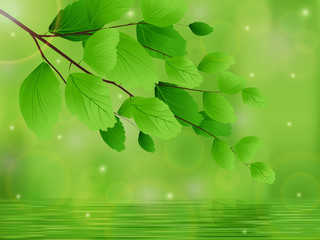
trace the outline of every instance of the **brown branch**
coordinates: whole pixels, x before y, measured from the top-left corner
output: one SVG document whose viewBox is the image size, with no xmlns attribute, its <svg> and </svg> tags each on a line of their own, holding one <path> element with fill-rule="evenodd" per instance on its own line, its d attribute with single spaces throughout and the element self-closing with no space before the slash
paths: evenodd
<svg viewBox="0 0 320 240">
<path fill-rule="evenodd" d="M 177 116 L 174 117 L 189 124 L 201 130 L 206 133 L 215 138 L 218 138 L 216 136 L 202 128 L 184 119 Z"/>
<path fill-rule="evenodd" d="M 19 21 L 9 14 L 1 9 L 0 10 L 0 14 L 2 15 L 13 22 L 20 27 L 30 34 L 33 38 L 35 38 L 39 40 L 45 44 L 59 54 L 64 58 L 77 67 L 85 73 L 93 75 L 93 74 L 84 68 L 68 56 L 49 42 L 42 37 L 37 34 L 29 28 L 27 27 Z M 112 81 L 107 80 L 103 79 L 104 82 L 112 84 L 116 86 L 124 91 L 131 97 L 134 95 L 130 93 L 130 92 L 126 90 L 121 86 Z"/>
<path fill-rule="evenodd" d="M 143 47 L 156 52 L 162 54 L 164 56 L 166 56 L 170 58 L 174 58 L 173 57 L 169 55 L 157 50 L 147 46 L 143 45 L 142 44 Z"/>
<path fill-rule="evenodd" d="M 35 37 L 32 36 L 32 37 L 34 40 L 37 46 L 37 47 L 43 58 L 57 73 L 66 85 L 66 82 L 64 78 L 61 73 L 57 70 L 45 56 L 40 46 Z"/>
<path fill-rule="evenodd" d="M 187 88 L 175 86 L 164 84 L 157 84 L 155 85 L 162 86 L 175 88 L 182 89 L 192 91 L 202 92 L 213 93 L 222 93 L 219 91 L 212 91 L 200 90 Z"/>
<path fill-rule="evenodd" d="M 44 35 L 39 35 L 37 36 L 44 37 L 61 37 L 65 36 L 80 35 L 93 35 L 93 33 L 104 29 L 113 28 L 118 28 L 122 27 L 131 26 L 142 24 L 147 24 L 143 22 L 139 23 L 132 23 L 120 25 L 108 27 L 97 29 L 83 31 L 71 33 L 63 34 Z"/>
</svg>

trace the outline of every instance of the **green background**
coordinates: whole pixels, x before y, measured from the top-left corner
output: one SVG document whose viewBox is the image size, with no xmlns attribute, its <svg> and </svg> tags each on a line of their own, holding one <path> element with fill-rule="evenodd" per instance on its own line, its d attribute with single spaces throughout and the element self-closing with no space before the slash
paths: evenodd
<svg viewBox="0 0 320 240">
<path fill-rule="evenodd" d="M 0 17 L 0 197 L 13 199 L 45 198 L 96 199 L 109 201 L 163 199 L 280 199 L 285 202 L 289 198 L 309 198 L 320 199 L 319 126 L 319 59 L 320 1 L 280 0 L 188 0 L 189 9 L 186 15 L 179 23 L 186 24 L 196 21 L 204 21 L 214 26 L 214 33 L 206 37 L 195 37 L 186 27 L 178 25 L 174 27 L 187 39 L 189 56 L 197 65 L 207 52 L 224 51 L 236 57 L 236 64 L 231 70 L 247 78 L 249 86 L 261 88 L 268 101 L 267 109 L 261 110 L 253 109 L 243 104 L 240 95 L 229 98 L 233 102 L 238 119 L 233 126 L 233 136 L 226 140 L 233 145 L 242 137 L 253 135 L 261 138 L 264 144 L 255 159 L 269 163 L 277 173 L 277 181 L 272 185 L 258 183 L 251 179 L 248 169 L 240 163 L 235 171 L 222 170 L 211 158 L 210 151 L 212 140 L 195 135 L 191 129 L 184 128 L 183 132 L 176 138 L 166 141 L 155 139 L 156 151 L 153 155 L 142 151 L 137 143 L 138 131 L 129 124 L 125 123 L 127 139 L 125 152 L 119 153 L 108 148 L 97 133 L 90 130 L 67 112 L 65 104 L 52 138 L 47 140 L 38 140 L 33 132 L 28 129 L 19 110 L 18 96 L 21 83 L 42 60 L 31 37 L 4 17 Z M 0 0 L 0 6 L 36 32 L 43 35 L 60 8 L 73 1 L 59 0 Z M 74 43 L 61 39 L 50 39 L 52 43 L 79 62 L 82 57 L 81 43 Z M 52 50 L 44 47 L 44 53 L 67 77 L 69 64 Z M 138 4 L 113 25 L 141 21 L 141 16 Z M 127 96 L 110 85 L 115 111 Z M 205 75 L 205 82 L 200 88 L 216 90 L 217 86 L 214 76 Z M 167 80 L 162 62 L 155 59 L 162 82 Z M 133 89 L 135 95 L 152 96 L 151 92 Z M 135 26 L 119 29 L 135 36 Z M 201 95 L 194 93 L 194 98 L 201 104 Z M 78 70 L 72 66 L 71 72 Z"/>
</svg>

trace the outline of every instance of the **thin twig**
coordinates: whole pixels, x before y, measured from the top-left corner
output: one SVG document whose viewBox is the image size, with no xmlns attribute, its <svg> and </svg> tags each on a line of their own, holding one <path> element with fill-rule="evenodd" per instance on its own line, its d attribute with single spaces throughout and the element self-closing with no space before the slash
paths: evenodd
<svg viewBox="0 0 320 240">
<path fill-rule="evenodd" d="M 66 82 L 64 78 L 61 73 L 57 70 L 45 56 L 39 44 L 34 36 L 31 37 L 34 39 L 34 40 L 38 48 L 38 49 L 42 56 L 45 61 L 54 69 L 66 85 Z"/>
<path fill-rule="evenodd" d="M 170 58 L 174 58 L 173 57 L 169 55 L 157 50 L 147 46 L 143 45 L 142 44 L 143 47 L 148 49 L 159 53 Z"/>
<path fill-rule="evenodd" d="M 0 14 L 7 18 L 23 29 L 27 32 L 34 38 L 38 39 L 39 40 L 45 44 L 59 54 L 64 58 L 77 67 L 85 73 L 93 75 L 92 73 L 87 70 L 77 63 L 72 59 L 56 47 L 42 37 L 37 34 L 29 28 L 27 27 L 15 18 L 6 12 L 1 9 L 0 10 Z M 104 82 L 112 84 L 116 86 L 124 91 L 131 97 L 134 95 L 130 93 L 130 92 L 124 89 L 124 88 L 112 81 L 106 80 L 103 79 Z"/>
<path fill-rule="evenodd" d="M 143 23 L 132 23 L 120 25 L 108 27 L 98 29 L 88 30 L 78 32 L 63 34 L 58 34 L 46 35 L 48 34 L 42 35 L 38 35 L 41 37 L 61 37 L 65 36 L 80 35 L 93 35 L 95 31 L 96 32 L 104 29 L 113 28 L 118 28 L 122 27 L 131 26 L 142 24 L 147 24 L 142 22 Z"/>
<path fill-rule="evenodd" d="M 139 131 L 141 130 L 133 123 L 127 118 L 126 118 L 115 112 L 114 113 L 115 115 L 124 120 L 128 122 L 132 125 Z"/>
<path fill-rule="evenodd" d="M 230 148 L 235 155 L 237 156 L 237 154 L 234 148 L 232 147 L 230 147 Z M 245 162 L 243 162 L 244 165 L 250 169 L 250 164 Z"/>
<path fill-rule="evenodd" d="M 187 88 L 170 85 L 164 84 L 157 84 L 155 85 L 162 86 L 175 88 L 182 89 L 192 91 L 202 92 L 213 93 L 222 93 L 219 91 L 212 91 L 200 90 Z"/>
<path fill-rule="evenodd" d="M 216 136 L 202 128 L 184 119 L 177 116 L 174 117 L 189 124 L 201 130 L 206 133 L 215 138 L 218 138 Z"/>
<path fill-rule="evenodd" d="M 103 79 L 104 82 L 111 84 L 116 86 L 128 94 L 130 97 L 134 97 L 134 95 L 130 93 L 130 92 L 120 85 L 116 84 L 115 82 Z"/>
</svg>

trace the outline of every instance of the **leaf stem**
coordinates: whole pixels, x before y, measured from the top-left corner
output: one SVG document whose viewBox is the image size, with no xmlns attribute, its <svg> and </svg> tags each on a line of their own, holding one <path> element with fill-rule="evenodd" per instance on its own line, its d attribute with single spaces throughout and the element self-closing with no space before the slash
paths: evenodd
<svg viewBox="0 0 320 240">
<path fill-rule="evenodd" d="M 250 169 L 250 164 L 245 162 L 242 162 L 244 165 Z M 230 148 L 235 155 L 237 156 L 237 154 L 234 148 L 232 147 L 230 147 Z"/>
<path fill-rule="evenodd" d="M 173 57 L 169 55 L 157 50 L 147 46 L 143 45 L 142 44 L 143 47 L 148 49 L 159 53 L 163 55 L 164 56 L 166 56 L 170 58 L 174 58 Z"/>
<path fill-rule="evenodd" d="M 93 74 L 84 68 L 68 56 L 49 42 L 26 26 L 19 21 L 15 18 L 6 12 L 1 9 L 0 10 L 0 14 L 2 15 L 8 19 L 13 22 L 27 32 L 34 38 L 38 39 L 39 40 L 45 44 L 59 54 L 64 58 L 77 67 L 85 73 L 93 75 Z M 116 86 L 124 91 L 131 97 L 134 95 L 130 93 L 130 92 L 124 89 L 123 87 L 112 81 L 107 80 L 103 79 L 104 82 L 111 84 Z"/>
<path fill-rule="evenodd" d="M 122 27 L 131 26 L 142 24 L 147 24 L 142 22 L 140 23 L 132 23 L 120 25 L 108 27 L 98 29 L 88 30 L 78 32 L 63 34 L 58 34 L 46 35 L 48 34 L 42 35 L 38 35 L 41 37 L 61 37 L 65 36 L 80 35 L 93 35 L 93 33 L 104 29 L 113 28 L 118 28 Z"/>
<path fill-rule="evenodd" d="M 164 84 L 155 84 L 159 86 L 164 86 L 169 87 L 181 89 L 192 91 L 202 92 L 213 93 L 222 93 L 219 91 L 212 91 L 200 90 L 187 88 L 175 86 Z"/>
<path fill-rule="evenodd" d="M 189 124 L 201 130 L 206 133 L 215 138 L 218 138 L 216 136 L 202 128 L 184 119 L 177 116 L 174 117 Z"/>
<path fill-rule="evenodd" d="M 32 37 L 34 40 L 40 53 L 45 61 L 54 69 L 66 85 L 66 82 L 64 78 L 61 73 L 57 70 L 45 56 L 37 40 L 33 35 Z"/>
<path fill-rule="evenodd" d="M 133 123 L 128 119 L 115 112 L 114 113 L 115 115 L 124 120 L 128 122 L 132 125 L 139 131 L 141 130 Z"/>
</svg>

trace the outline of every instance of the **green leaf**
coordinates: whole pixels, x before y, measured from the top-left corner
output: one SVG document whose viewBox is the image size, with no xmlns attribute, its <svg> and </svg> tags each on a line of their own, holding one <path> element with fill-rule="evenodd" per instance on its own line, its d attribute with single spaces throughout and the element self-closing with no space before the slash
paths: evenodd
<svg viewBox="0 0 320 240">
<path fill-rule="evenodd" d="M 215 93 L 207 93 L 207 92 L 203 94 L 203 99 L 204 109 L 206 113 L 207 113 L 209 117 L 217 121 L 224 123 L 231 123 L 235 121 L 237 117 L 234 113 L 234 110 L 232 106 L 224 97 L 219 94 Z"/>
<path fill-rule="evenodd" d="M 120 33 L 120 41 L 117 47 L 118 53 L 118 59 L 115 68 L 108 72 L 107 76 L 110 80 L 114 81 L 119 84 L 122 84 L 127 87 L 137 87 L 141 86 L 147 90 L 151 90 L 158 81 L 158 77 L 155 70 L 155 65 L 150 57 L 144 49 L 136 40 L 129 36 L 123 33 Z"/>
<path fill-rule="evenodd" d="M 157 52 L 146 48 L 146 51 L 154 58 L 167 59 L 170 58 L 162 54 L 163 53 L 173 57 L 178 56 L 182 56 L 186 55 L 186 42 L 182 36 L 171 26 L 163 28 L 148 24 L 142 23 L 144 24 L 138 24 L 136 29 L 137 31 L 137 39 L 141 45 L 149 47 L 158 51 L 163 52 L 161 53 Z"/>
<path fill-rule="evenodd" d="M 217 76 L 218 84 L 220 91 L 221 91 L 228 94 L 235 94 L 241 91 L 246 85 L 246 79 L 242 77 L 240 77 L 230 72 L 222 72 Z"/>
<path fill-rule="evenodd" d="M 202 115 L 203 119 L 200 125 L 198 126 L 205 130 L 211 133 L 215 136 L 219 136 L 217 137 L 224 136 L 230 136 L 231 134 L 232 128 L 230 124 L 227 124 L 216 121 L 212 119 L 203 111 L 199 113 Z M 197 135 L 208 137 L 212 137 L 212 136 L 205 132 L 193 126 L 193 128 Z"/>
<path fill-rule="evenodd" d="M 235 164 L 235 159 L 234 154 L 231 149 L 229 145 L 225 142 L 219 139 L 215 139 L 212 146 L 211 153 L 213 158 L 217 163 L 219 165 L 223 168 L 230 170 L 232 170 L 236 167 Z"/>
<path fill-rule="evenodd" d="M 143 149 L 148 152 L 152 152 L 151 153 L 155 152 L 155 148 L 154 143 L 152 139 L 149 135 L 145 134 L 144 133 L 140 131 L 138 140 L 139 144 L 141 147 Z"/>
<path fill-rule="evenodd" d="M 155 95 L 161 100 L 167 104 L 172 112 L 177 116 L 182 118 L 194 124 L 200 124 L 202 117 L 198 112 L 198 107 L 196 103 L 193 99 L 187 92 L 182 89 L 170 87 L 171 86 L 176 86 L 168 83 L 161 83 L 160 81 L 160 85 L 155 86 Z M 184 123 L 186 122 L 179 121 L 182 125 L 189 126 L 189 124 Z"/>
<path fill-rule="evenodd" d="M 67 6 L 65 9 L 61 10 L 50 25 L 48 31 L 56 35 L 67 34 L 85 31 L 90 30 L 99 29 L 103 27 L 103 25 L 98 25 L 94 26 L 90 25 L 88 17 L 87 8 L 87 0 L 79 0 Z M 71 35 L 69 36 L 63 36 L 63 38 L 73 41 L 81 41 L 88 38 L 88 35 Z"/>
<path fill-rule="evenodd" d="M 60 83 L 52 71 L 49 65 L 45 63 L 42 63 L 25 79 L 21 86 L 19 96 L 20 108 L 23 116 L 29 128 L 40 138 L 46 138 L 51 136 L 52 132 L 52 128 L 57 122 L 59 118 L 59 113 L 61 109 L 61 95 L 59 87 Z"/>
<path fill-rule="evenodd" d="M 131 102 L 131 98 L 129 98 L 125 100 L 121 106 L 118 111 L 118 114 L 124 117 L 129 118 L 133 118 L 133 106 Z"/>
<path fill-rule="evenodd" d="M 234 148 L 236 152 L 238 159 L 242 162 L 246 162 L 246 163 L 251 161 L 256 153 L 261 147 L 261 142 L 259 138 L 252 136 L 248 137 L 246 137 L 241 139 L 235 146 Z"/>
<path fill-rule="evenodd" d="M 208 35 L 213 32 L 213 28 L 209 25 L 203 22 L 195 22 L 191 24 L 190 23 L 189 27 L 194 34 L 200 36 L 204 36 Z"/>
<path fill-rule="evenodd" d="M 190 60 L 185 56 L 181 57 L 177 57 L 170 59 L 167 60 L 165 64 L 166 68 L 166 71 L 169 77 L 171 83 L 177 84 L 177 85 L 189 88 L 193 88 L 198 86 L 202 83 L 203 79 L 203 78 L 196 67 L 194 65 L 192 61 Z"/>
<path fill-rule="evenodd" d="M 100 75 L 105 76 L 111 70 L 115 67 L 117 60 L 117 50 L 116 48 L 119 42 L 119 32 L 114 29 L 104 29 L 97 32 L 87 40 L 85 47 L 83 59 L 92 69 Z"/>
<path fill-rule="evenodd" d="M 266 100 L 262 94 L 259 89 L 255 88 L 246 88 L 242 90 L 242 96 L 244 103 L 250 106 L 260 108 L 264 108 L 266 105 Z"/>
<path fill-rule="evenodd" d="M 143 16 L 145 22 L 161 27 L 166 27 L 175 23 L 179 21 L 183 17 L 185 13 L 187 8 L 187 3 L 183 0 L 140 0 L 140 5 Z"/>
<path fill-rule="evenodd" d="M 133 109 L 133 113 L 135 121 L 138 126 L 144 133 L 152 135 L 164 139 L 168 139 L 177 135 L 181 130 L 181 125 L 177 121 L 167 105 L 163 102 L 157 98 L 152 98 L 132 97 L 132 103 L 134 107 Z"/>
<path fill-rule="evenodd" d="M 262 162 L 255 162 L 250 165 L 250 169 L 252 177 L 258 181 L 267 183 L 272 184 L 274 183 L 275 179 L 275 173 L 266 163 Z"/>
<path fill-rule="evenodd" d="M 106 131 L 100 130 L 100 134 L 106 144 L 110 146 L 113 149 L 119 152 L 125 150 L 125 142 L 126 138 L 125 135 L 125 131 L 122 123 L 118 117 L 115 117 L 117 121 L 114 127 L 106 129 L 108 130 Z"/>
<path fill-rule="evenodd" d="M 89 20 L 92 26 L 103 26 L 113 21 L 117 20 L 133 6 L 135 2 L 135 0 L 89 0 L 88 2 L 87 0 L 88 14 Z"/>
<path fill-rule="evenodd" d="M 235 60 L 234 57 L 222 52 L 217 52 L 213 53 L 210 53 L 205 56 L 197 68 L 201 71 L 210 74 L 219 73 L 229 69 L 230 67 L 231 66 L 235 64 Z"/>
<path fill-rule="evenodd" d="M 65 93 L 67 106 L 71 114 L 75 115 L 92 130 L 102 130 L 107 131 L 108 128 L 113 127 L 116 121 L 113 111 L 112 107 L 112 103 L 110 98 L 109 91 L 107 85 L 103 83 L 102 79 L 96 76 L 91 75 L 82 73 L 74 73 L 69 76 L 66 87 Z"/>
</svg>

